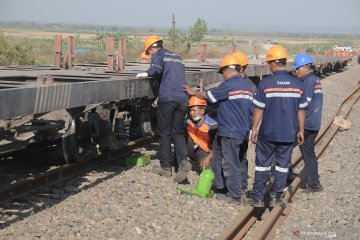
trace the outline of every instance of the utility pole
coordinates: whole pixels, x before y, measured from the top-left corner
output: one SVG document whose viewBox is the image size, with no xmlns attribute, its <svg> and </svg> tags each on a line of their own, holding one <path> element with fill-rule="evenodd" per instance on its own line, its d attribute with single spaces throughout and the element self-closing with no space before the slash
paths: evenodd
<svg viewBox="0 0 360 240">
<path fill-rule="evenodd" d="M 173 37 L 173 51 L 176 51 L 176 36 L 175 23 L 176 25 L 175 18 L 175 14 L 172 15 L 173 20 L 172 21 L 173 27 L 172 31 Z"/>
</svg>

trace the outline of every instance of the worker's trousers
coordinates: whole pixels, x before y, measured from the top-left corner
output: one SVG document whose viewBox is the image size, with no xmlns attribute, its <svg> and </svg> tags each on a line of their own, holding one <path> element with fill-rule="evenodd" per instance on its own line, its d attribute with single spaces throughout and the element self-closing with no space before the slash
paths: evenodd
<svg viewBox="0 0 360 240">
<path fill-rule="evenodd" d="M 238 139 L 216 136 L 213 143 L 213 155 L 211 163 L 211 166 L 215 174 L 215 179 L 213 185 L 215 188 L 220 189 L 227 187 L 229 196 L 235 199 L 240 199 L 240 193 L 242 188 L 247 186 L 248 168 L 247 154 L 248 142 Z"/>
<path fill-rule="evenodd" d="M 172 101 L 170 102 L 161 102 L 158 104 L 157 115 L 159 134 L 159 140 L 160 146 L 159 153 L 160 165 L 163 167 L 171 167 L 173 164 L 173 158 L 171 152 L 171 142 L 174 141 L 175 151 L 175 156 L 179 163 L 184 160 L 187 160 L 187 154 L 185 137 L 184 130 L 184 124 L 185 116 L 187 112 L 187 102 L 176 102 Z"/>
<path fill-rule="evenodd" d="M 307 184 L 310 185 L 315 185 L 320 182 L 319 181 L 318 166 L 318 162 L 315 153 L 315 139 L 318 134 L 318 131 L 310 130 L 306 130 L 305 128 L 304 133 L 304 143 L 298 147 L 300 147 L 300 150 L 305 163 L 305 175 L 307 180 Z"/>
<path fill-rule="evenodd" d="M 272 158 L 275 157 L 275 165 L 274 174 L 275 178 L 272 190 L 269 195 L 282 194 L 287 180 L 288 169 L 290 164 L 292 151 L 293 147 L 293 143 L 275 142 L 269 141 L 262 139 L 258 139 L 255 151 L 256 151 L 255 168 L 255 176 L 253 188 L 251 195 L 253 199 L 262 201 L 266 190 L 266 184 L 270 178 Z"/>
<path fill-rule="evenodd" d="M 200 163 L 202 159 L 206 158 L 209 154 L 210 153 L 206 152 L 197 145 L 196 146 L 193 140 L 190 136 L 188 136 L 187 143 L 187 151 L 188 157 L 192 160 L 191 162 L 193 171 L 194 169 L 199 175 L 201 171 L 200 167 Z"/>
</svg>

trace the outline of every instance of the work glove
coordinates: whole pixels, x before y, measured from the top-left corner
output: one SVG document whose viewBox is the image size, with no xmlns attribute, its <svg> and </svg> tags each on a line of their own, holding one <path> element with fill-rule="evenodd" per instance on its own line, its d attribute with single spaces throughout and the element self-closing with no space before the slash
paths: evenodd
<svg viewBox="0 0 360 240">
<path fill-rule="evenodd" d="M 148 73 L 146 72 L 142 72 L 144 73 L 138 73 L 136 76 L 136 78 L 144 78 L 148 77 Z"/>
<path fill-rule="evenodd" d="M 157 106 L 158 108 L 158 96 L 152 103 L 152 107 L 156 108 Z"/>
</svg>

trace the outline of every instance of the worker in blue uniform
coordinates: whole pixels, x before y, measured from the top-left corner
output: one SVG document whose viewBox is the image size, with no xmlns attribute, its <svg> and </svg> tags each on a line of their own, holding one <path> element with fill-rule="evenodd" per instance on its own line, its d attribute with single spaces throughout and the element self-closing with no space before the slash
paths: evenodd
<svg viewBox="0 0 360 240">
<path fill-rule="evenodd" d="M 242 186 L 241 179 L 241 162 L 244 155 L 241 151 L 241 146 L 248 137 L 251 124 L 252 113 L 249 109 L 251 108 L 254 95 L 253 89 L 250 83 L 240 75 L 240 61 L 235 56 L 227 55 L 221 60 L 219 71 L 225 80 L 217 87 L 209 89 L 205 92 L 196 92 L 187 86 L 184 86 L 185 91 L 202 99 L 206 99 L 211 103 L 218 103 L 217 115 L 218 129 L 213 145 L 213 150 L 214 154 L 211 165 L 215 173 L 215 187 L 220 188 L 227 187 L 228 192 L 224 195 L 219 193 L 217 197 L 228 202 L 240 203 Z M 216 185 L 218 180 L 222 181 L 221 170 L 225 178 L 225 186 Z M 219 161 L 220 158 L 222 164 L 214 163 L 214 161 Z M 216 154 L 222 157 L 215 158 Z"/>
<path fill-rule="evenodd" d="M 279 45 L 274 45 L 267 51 L 266 60 L 272 75 L 266 77 L 260 81 L 254 101 L 254 112 L 251 137 L 251 141 L 256 144 L 255 177 L 252 191 L 244 202 L 255 207 L 264 207 L 264 202 L 263 200 L 266 188 L 266 184 L 270 177 L 271 165 L 273 157 L 275 158 L 274 181 L 270 195 L 270 207 L 277 205 L 286 205 L 287 203 L 283 196 L 288 170 L 290 164 L 293 145 L 297 137 L 298 143 L 302 145 L 304 138 L 304 131 L 305 109 L 308 104 L 304 96 L 303 83 L 296 78 L 291 76 L 286 70 L 286 62 L 287 56 L 286 49 Z M 258 132 L 258 126 L 261 120 L 261 125 Z"/>
<path fill-rule="evenodd" d="M 160 147 L 159 152 L 160 166 L 155 166 L 153 171 L 158 174 L 170 178 L 172 174 L 173 161 L 171 151 L 171 142 L 174 141 L 175 151 L 175 156 L 178 161 L 179 167 L 176 175 L 173 181 L 180 182 L 186 179 L 188 173 L 191 169 L 191 165 L 187 157 L 186 143 L 185 141 L 184 126 L 185 116 L 187 112 L 187 103 L 188 97 L 181 88 L 185 83 L 185 66 L 181 58 L 177 53 L 171 52 L 163 48 L 163 42 L 159 36 L 155 35 L 151 35 L 146 38 L 144 44 L 144 50 L 146 54 L 151 56 L 151 63 L 149 69 L 145 72 L 137 74 L 136 77 L 139 78 L 148 76 L 159 79 L 160 83 L 159 93 L 157 103 L 158 107 L 157 112 L 157 123 L 159 127 L 159 139 Z"/>
<path fill-rule="evenodd" d="M 242 186 L 242 195 L 246 194 L 246 193 L 248 189 L 248 163 L 247 152 L 248 148 L 249 138 L 246 138 L 243 143 L 240 147 L 241 149 L 240 153 L 244 156 L 240 156 L 241 162 L 242 180 L 241 178 Z M 245 72 L 247 67 L 249 63 L 249 61 L 245 53 L 239 51 L 235 51 L 232 55 L 238 58 L 240 62 L 240 75 L 247 81 L 248 81 L 252 89 L 252 92 L 256 94 L 256 86 L 247 76 Z M 249 105 L 249 109 L 251 116 L 252 117 L 253 109 L 254 109 L 253 105 Z M 252 126 L 249 126 L 249 131 L 251 127 Z M 252 118 L 250 121 L 252 122 Z"/>
<path fill-rule="evenodd" d="M 305 53 L 301 53 L 294 58 L 294 67 L 296 70 L 297 77 L 303 81 L 305 95 L 309 105 L 306 110 L 304 133 L 304 143 L 299 146 L 305 165 L 306 187 L 303 191 L 310 192 L 315 192 L 323 190 L 320 181 L 318 171 L 318 162 L 315 153 L 315 139 L 321 127 L 321 121 L 323 101 L 323 93 L 321 84 L 319 79 L 313 74 L 312 69 L 313 60 L 312 57 Z"/>
</svg>

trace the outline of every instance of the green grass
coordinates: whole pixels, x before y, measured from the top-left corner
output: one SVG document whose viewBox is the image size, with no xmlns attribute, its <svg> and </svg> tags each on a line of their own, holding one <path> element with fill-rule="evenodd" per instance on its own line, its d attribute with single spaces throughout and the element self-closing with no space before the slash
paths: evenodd
<svg viewBox="0 0 360 240">
<path fill-rule="evenodd" d="M 0 65 L 4 66 L 5 65 L 31 65 L 36 63 L 34 56 L 34 51 L 33 47 L 30 43 L 30 42 L 25 40 L 21 41 L 14 41 L 11 39 L 6 37 L 2 34 L 0 34 Z"/>
</svg>

